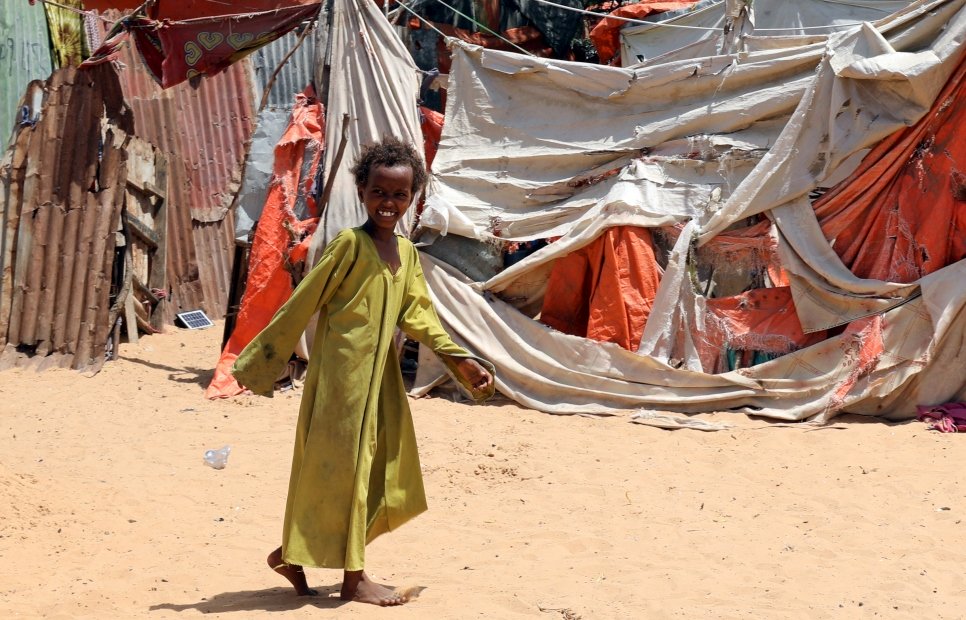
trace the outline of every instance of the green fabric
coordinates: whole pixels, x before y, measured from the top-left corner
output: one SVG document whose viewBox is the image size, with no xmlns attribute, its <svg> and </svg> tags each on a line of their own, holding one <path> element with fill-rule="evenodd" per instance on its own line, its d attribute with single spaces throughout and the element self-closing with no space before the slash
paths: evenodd
<svg viewBox="0 0 966 620">
<path fill-rule="evenodd" d="M 443 330 L 430 299 L 415 247 L 407 240 L 397 237 L 401 268 L 393 275 L 367 233 L 358 228 L 342 231 L 326 248 L 320 260 L 269 324 L 240 354 L 232 369 L 237 381 L 257 394 L 268 395 L 311 317 L 318 311 L 319 316 L 299 414 L 283 532 L 283 557 L 286 562 L 308 566 L 362 570 L 365 544 L 381 534 L 396 528 L 426 509 L 426 504 L 412 418 L 393 341 L 396 326 L 441 356 L 469 356 Z"/>
</svg>

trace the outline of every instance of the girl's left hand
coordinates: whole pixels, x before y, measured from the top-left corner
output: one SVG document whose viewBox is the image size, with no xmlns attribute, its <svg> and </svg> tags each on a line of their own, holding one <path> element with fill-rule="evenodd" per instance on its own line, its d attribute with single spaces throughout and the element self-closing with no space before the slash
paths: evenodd
<svg viewBox="0 0 966 620">
<path fill-rule="evenodd" d="M 490 389 L 493 384 L 493 377 L 486 369 L 475 360 L 470 358 L 455 358 L 457 370 L 460 374 L 474 390 L 481 391 L 486 391 Z"/>
</svg>

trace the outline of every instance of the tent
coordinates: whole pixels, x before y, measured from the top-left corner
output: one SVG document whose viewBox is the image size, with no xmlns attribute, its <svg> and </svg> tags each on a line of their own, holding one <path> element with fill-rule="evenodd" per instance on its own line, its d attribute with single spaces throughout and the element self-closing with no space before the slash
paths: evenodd
<svg viewBox="0 0 966 620">
<path fill-rule="evenodd" d="M 907 419 L 918 405 L 966 398 L 966 335 L 963 184 L 964 154 L 955 137 L 966 109 L 962 81 L 966 11 L 962 0 L 918 1 L 875 22 L 861 22 L 818 37 L 781 39 L 759 49 L 622 68 L 591 66 L 494 51 L 454 42 L 446 117 L 421 226 L 485 245 L 547 239 L 553 242 L 485 281 L 472 280 L 455 266 L 424 254 L 424 267 L 442 319 L 462 344 L 497 364 L 499 391 L 524 405 L 549 412 L 716 411 L 735 409 L 784 420 L 826 419 L 842 411 Z M 630 348 L 563 333 L 540 322 L 536 313 L 557 262 L 620 227 L 641 228 L 665 239 L 651 267 L 659 279 L 639 344 Z M 724 335 L 769 352 L 754 364 L 720 372 Z M 728 252 L 747 245 L 769 250 L 759 263 L 732 264 Z M 786 351 L 769 350 L 769 341 L 783 344 Z M 735 293 L 734 278 L 749 277 Z"/>
</svg>

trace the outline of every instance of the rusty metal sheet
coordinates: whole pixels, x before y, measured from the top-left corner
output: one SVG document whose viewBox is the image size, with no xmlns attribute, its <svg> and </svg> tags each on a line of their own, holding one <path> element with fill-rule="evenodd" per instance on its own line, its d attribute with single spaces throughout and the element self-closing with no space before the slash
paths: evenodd
<svg viewBox="0 0 966 620">
<path fill-rule="evenodd" d="M 41 3 L 31 7 L 26 1 L 0 2 L 0 137 L 5 148 L 19 114 L 18 103 L 28 83 L 35 79 L 47 79 L 53 68 L 49 42 L 49 34 L 45 13 Z"/>
<path fill-rule="evenodd" d="M 4 267 L 4 289 L 11 291 L 0 299 L 0 342 L 29 349 L 40 359 L 50 356 L 79 369 L 101 367 L 114 319 L 111 292 L 116 236 L 123 206 L 127 171 L 126 132 L 118 126 L 121 94 L 110 66 L 84 74 L 71 67 L 55 71 L 43 85 L 46 96 L 36 125 L 19 128 L 9 170 L 2 173 L 5 191 L 2 203 L 5 225 L 5 260 L 11 260 L 10 284 Z"/>
<path fill-rule="evenodd" d="M 233 221 L 230 210 L 239 187 L 243 162 L 255 120 L 252 71 L 247 58 L 217 75 L 203 79 L 195 89 L 186 82 L 163 91 L 150 76 L 132 45 L 127 45 L 119 59 L 123 65 L 119 75 L 125 99 L 134 114 L 134 134 L 161 148 L 167 157 L 169 181 L 167 196 L 168 212 L 168 281 L 172 296 L 171 313 L 201 308 L 212 317 L 223 317 L 227 306 L 234 248 L 223 240 L 233 238 Z M 120 19 L 120 12 L 110 11 L 103 14 L 113 20 Z M 165 317 L 166 322 L 174 322 L 172 314 Z"/>
</svg>

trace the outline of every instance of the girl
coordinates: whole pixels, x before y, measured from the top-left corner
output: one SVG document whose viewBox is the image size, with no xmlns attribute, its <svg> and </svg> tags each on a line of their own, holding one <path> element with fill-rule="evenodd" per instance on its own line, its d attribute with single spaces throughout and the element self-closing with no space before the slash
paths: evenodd
<svg viewBox="0 0 966 620">
<path fill-rule="evenodd" d="M 365 146 L 352 171 L 369 219 L 360 227 L 342 231 L 326 248 L 321 259 L 267 326 L 242 352 L 232 368 L 237 381 L 258 394 L 271 394 L 274 383 L 313 314 L 320 314 L 299 413 L 281 546 L 268 556 L 268 564 L 292 583 L 299 595 L 316 594 L 307 585 L 302 566 L 344 569 L 341 598 L 386 606 L 407 602 L 390 588 L 372 582 L 363 570 L 365 545 L 376 537 L 399 526 L 426 509 L 413 423 L 392 338 L 397 327 L 435 352 L 478 401 L 488 398 L 494 391 L 492 364 L 473 358 L 450 339 L 441 326 L 430 299 L 415 247 L 406 239 L 395 234 L 394 229 L 424 185 L 427 177 L 421 158 L 411 146 L 389 136 L 383 142 Z"/>
</svg>

